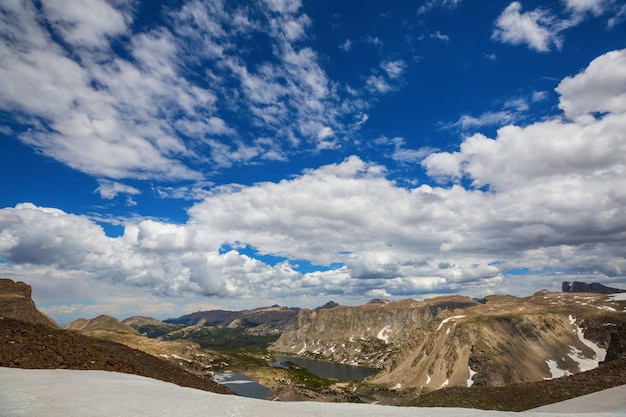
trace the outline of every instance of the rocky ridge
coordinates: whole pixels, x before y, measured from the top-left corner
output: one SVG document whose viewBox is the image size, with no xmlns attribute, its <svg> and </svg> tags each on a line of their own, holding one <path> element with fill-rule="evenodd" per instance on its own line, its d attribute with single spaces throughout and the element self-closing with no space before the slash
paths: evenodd
<svg viewBox="0 0 626 417">
<path fill-rule="evenodd" d="M 562 284 L 562 292 L 583 292 L 590 293 L 609 294 L 626 293 L 626 290 L 609 287 L 599 283 L 588 283 L 575 281 L 573 282 L 564 281 Z"/>
<path fill-rule="evenodd" d="M 200 311 L 176 318 L 171 318 L 163 321 L 168 324 L 180 324 L 188 326 L 211 326 L 220 328 L 229 327 L 231 328 L 242 327 L 248 328 L 250 333 L 259 334 L 278 334 L 288 325 L 293 322 L 298 313 L 299 309 L 275 305 L 270 307 L 239 311 L 218 310 L 204 311 Z"/>
<path fill-rule="evenodd" d="M 73 321 L 66 326 L 64 329 L 84 332 L 97 331 L 107 331 L 119 333 L 139 334 L 137 330 L 125 323 L 121 323 L 118 319 L 107 315 L 101 315 L 91 319 L 87 319 L 81 318 Z"/>
<path fill-rule="evenodd" d="M 604 358 L 613 331 L 626 321 L 626 303 L 602 294 L 552 293 L 542 291 L 530 297 L 492 296 L 484 298 L 484 304 L 465 297 L 440 297 L 422 302 L 407 300 L 379 305 L 368 304 L 356 307 L 338 307 L 320 311 L 302 310 L 297 318 L 271 347 L 275 351 L 312 357 L 331 361 L 380 367 L 381 373 L 369 379 L 370 383 L 397 390 L 410 389 L 425 392 L 451 386 L 503 386 L 508 384 L 556 378 L 595 368 Z"/>
<path fill-rule="evenodd" d="M 285 329 L 278 340 L 270 346 L 270 350 L 292 354 L 313 356 L 319 359 L 348 364 L 382 368 L 386 360 L 391 357 L 397 348 L 408 340 L 414 330 L 426 327 L 441 311 L 452 311 L 478 304 L 474 299 L 460 296 L 437 297 L 422 303 L 411 299 L 392 302 L 372 302 L 359 306 L 340 306 L 319 310 L 302 309 L 294 322 Z"/>
</svg>

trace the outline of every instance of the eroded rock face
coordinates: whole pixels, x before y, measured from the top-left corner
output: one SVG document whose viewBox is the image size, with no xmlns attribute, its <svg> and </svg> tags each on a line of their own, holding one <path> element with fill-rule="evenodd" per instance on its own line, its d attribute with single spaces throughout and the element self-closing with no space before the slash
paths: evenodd
<svg viewBox="0 0 626 417">
<path fill-rule="evenodd" d="M 25 322 L 41 324 L 57 328 L 59 327 L 53 320 L 38 310 L 34 302 L 31 297 L 32 289 L 29 285 L 23 282 L 18 282 L 8 279 L 2 278 L 0 281 L 0 317 L 4 317 L 11 318 Z"/>
<path fill-rule="evenodd" d="M 414 330 L 428 326 L 435 316 L 443 311 L 449 311 L 479 304 L 468 297 L 454 296 L 452 297 L 441 297 L 425 302 L 406 300 L 384 303 L 370 303 L 356 307 L 338 306 L 317 311 L 302 309 L 294 322 L 285 329 L 278 340 L 271 346 L 272 350 L 285 353 L 304 355 L 308 354 L 331 361 L 349 364 L 370 366 L 382 368 L 387 360 L 399 346 L 406 342 Z"/>
<path fill-rule="evenodd" d="M 588 283 L 575 281 L 573 282 L 564 281 L 562 284 L 562 292 L 586 292 L 604 294 L 613 294 L 622 293 L 626 292 L 625 290 L 609 287 L 599 283 Z"/>
<path fill-rule="evenodd" d="M 382 371 L 369 381 L 396 389 L 414 388 L 421 392 L 430 391 L 449 386 L 502 386 L 515 383 L 557 378 L 595 368 L 605 357 L 611 336 L 626 320 L 626 303 L 604 295 L 551 293 L 543 291 L 526 298 L 506 296 L 487 296 L 483 304 L 464 297 L 442 297 L 422 302 L 407 300 L 383 304 L 368 304 L 356 307 L 338 307 L 319 311 L 303 310 L 272 347 L 276 351 L 314 357 L 332 361 L 378 367 Z"/>
</svg>

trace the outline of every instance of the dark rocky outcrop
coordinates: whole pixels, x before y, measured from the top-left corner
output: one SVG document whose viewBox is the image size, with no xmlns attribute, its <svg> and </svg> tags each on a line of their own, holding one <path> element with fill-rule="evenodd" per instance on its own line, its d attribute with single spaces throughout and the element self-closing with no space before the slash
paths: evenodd
<svg viewBox="0 0 626 417">
<path fill-rule="evenodd" d="M 610 294 L 625 293 L 625 290 L 609 287 L 599 283 L 589 283 L 574 281 L 575 282 L 564 281 L 562 284 L 562 292 L 587 293 Z"/>
</svg>

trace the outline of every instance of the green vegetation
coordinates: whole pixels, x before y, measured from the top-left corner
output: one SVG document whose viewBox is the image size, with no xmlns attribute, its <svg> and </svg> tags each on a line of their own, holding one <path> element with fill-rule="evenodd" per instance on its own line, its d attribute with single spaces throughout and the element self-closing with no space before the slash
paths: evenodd
<svg viewBox="0 0 626 417">
<path fill-rule="evenodd" d="M 165 334 L 161 336 L 161 340 L 174 340 L 181 339 L 190 340 L 201 345 L 202 348 L 221 351 L 235 351 L 239 349 L 250 348 L 255 348 L 266 349 L 269 345 L 277 340 L 280 335 L 251 335 L 246 332 L 246 328 L 221 328 L 206 326 Z"/>
<path fill-rule="evenodd" d="M 379 339 L 375 339 L 370 339 L 360 341 L 361 345 L 361 354 L 372 354 L 384 352 L 387 348 L 387 344 L 383 341 Z"/>
<path fill-rule="evenodd" d="M 547 404 L 563 401 L 578 395 L 583 395 L 583 389 L 575 393 L 569 389 L 546 389 L 546 385 L 536 384 L 514 385 L 506 387 L 473 387 L 469 388 L 455 387 L 438 390 L 422 395 L 417 402 L 417 406 L 424 407 L 448 407 L 469 408 L 504 411 L 524 411 Z"/>
<path fill-rule="evenodd" d="M 164 323 L 162 324 L 154 324 L 136 325 L 132 326 L 141 334 L 149 338 L 158 338 L 172 332 L 182 329 L 185 326 L 181 325 L 169 324 Z"/>
<path fill-rule="evenodd" d="M 255 347 L 249 348 L 241 348 L 225 351 L 221 351 L 229 357 L 229 362 L 239 368 L 245 369 L 252 368 L 269 368 L 270 366 L 268 363 L 269 359 L 269 355 L 266 349 Z"/>
<path fill-rule="evenodd" d="M 284 370 L 287 378 L 292 382 L 290 383 L 318 392 L 322 392 L 329 389 L 333 383 L 333 381 L 329 379 L 323 378 L 311 373 L 305 367 L 292 366 Z"/>
</svg>

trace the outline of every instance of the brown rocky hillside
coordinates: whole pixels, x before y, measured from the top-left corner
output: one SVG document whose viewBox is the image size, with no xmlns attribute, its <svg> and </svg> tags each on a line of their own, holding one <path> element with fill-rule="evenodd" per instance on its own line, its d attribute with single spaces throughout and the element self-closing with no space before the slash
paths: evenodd
<svg viewBox="0 0 626 417">
<path fill-rule="evenodd" d="M 438 407 L 456 407 L 486 409 L 506 411 L 522 411 L 584 395 L 610 388 L 626 384 L 626 325 L 622 325 L 612 333 L 606 359 L 598 368 L 588 371 L 561 378 L 544 381 L 508 385 L 504 387 L 482 386 L 445 388 L 425 394 L 414 400 L 411 405 Z"/>
<path fill-rule="evenodd" d="M 180 385 L 218 393 L 233 394 L 229 389 L 212 381 L 209 377 L 193 374 L 184 370 L 179 366 L 157 357 L 118 343 L 86 336 L 78 332 L 60 329 L 56 323 L 38 311 L 31 297 L 31 287 L 23 282 L 17 282 L 7 279 L 0 279 L 0 366 L 33 369 L 51 369 L 102 370 L 134 374 L 162 380 Z M 127 325 L 120 326 L 116 319 L 102 317 L 97 320 L 79 322 L 76 327 L 89 327 L 89 323 L 95 328 L 105 326 L 125 330 L 123 326 L 127 327 L 131 330 L 126 336 L 134 336 L 134 330 Z"/>
<path fill-rule="evenodd" d="M 300 310 L 295 321 L 284 330 L 280 337 L 270 348 L 274 351 L 300 355 L 309 355 L 322 359 L 336 362 L 374 367 L 382 367 L 386 360 L 394 355 L 394 351 L 409 339 L 414 330 L 426 327 L 440 313 L 473 306 L 479 304 L 475 300 L 462 296 L 436 297 L 423 303 L 410 299 L 392 302 L 372 302 L 358 306 L 337 306 L 316 311 L 307 309 Z"/>
<path fill-rule="evenodd" d="M 297 318 L 271 347 L 275 351 L 346 363 L 375 366 L 382 370 L 368 382 L 399 392 L 407 390 L 422 393 L 453 386 L 499 386 L 562 377 L 595 368 L 603 360 L 613 331 L 626 322 L 626 302 L 607 295 L 588 293 L 553 293 L 542 291 L 530 297 L 488 296 L 482 303 L 461 296 L 439 297 L 422 302 L 406 300 L 382 304 L 369 304 L 353 307 L 337 307 L 319 311 L 301 310 Z"/>
<path fill-rule="evenodd" d="M 231 393 L 229 389 L 216 383 L 209 378 L 192 374 L 175 365 L 143 352 L 117 343 L 85 336 L 76 332 L 53 328 L 40 324 L 23 322 L 10 318 L 0 318 L 0 366 L 33 369 L 54 369 L 101 370 L 134 374 L 153 378 L 189 387 L 220 393 Z"/>
</svg>

